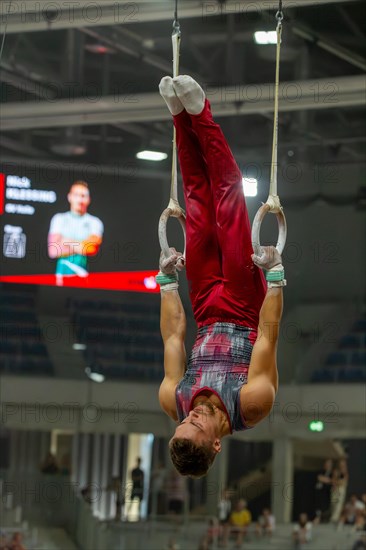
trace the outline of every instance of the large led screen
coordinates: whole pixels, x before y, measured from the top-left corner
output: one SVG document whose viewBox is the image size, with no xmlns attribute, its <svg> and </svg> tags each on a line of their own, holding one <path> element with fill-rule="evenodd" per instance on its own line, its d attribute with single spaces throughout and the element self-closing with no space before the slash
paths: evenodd
<svg viewBox="0 0 366 550">
<path fill-rule="evenodd" d="M 0 209 L 2 252 L 0 278 L 2 282 L 149 292 L 159 292 L 154 279 L 157 269 L 151 269 L 158 262 L 143 251 L 144 245 L 151 249 L 151 243 L 145 242 L 141 232 L 141 221 L 138 210 L 133 214 L 137 197 L 141 203 L 141 195 L 135 183 L 127 182 L 123 187 L 119 182 L 87 181 L 74 175 L 72 178 L 28 173 L 0 172 Z M 153 227 L 145 239 L 150 238 L 160 213 L 157 211 L 144 222 Z M 127 200 L 127 196 L 131 197 L 131 203 Z"/>
</svg>

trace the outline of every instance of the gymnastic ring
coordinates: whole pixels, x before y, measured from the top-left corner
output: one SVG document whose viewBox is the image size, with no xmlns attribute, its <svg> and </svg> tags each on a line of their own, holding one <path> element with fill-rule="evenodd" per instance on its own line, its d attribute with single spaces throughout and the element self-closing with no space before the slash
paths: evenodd
<svg viewBox="0 0 366 550">
<path fill-rule="evenodd" d="M 285 246 L 287 234 L 287 225 L 285 216 L 283 210 L 281 206 L 277 209 L 273 211 L 268 203 L 264 203 L 258 210 L 255 216 L 252 227 L 252 245 L 254 253 L 259 256 L 261 255 L 260 251 L 261 247 L 260 240 L 260 232 L 261 224 L 265 216 L 269 212 L 276 214 L 278 225 L 279 231 L 278 240 L 276 246 L 277 250 L 281 255 Z"/>
<path fill-rule="evenodd" d="M 186 251 L 186 223 L 185 214 L 183 210 L 179 207 L 179 209 L 173 209 L 168 207 L 164 210 L 159 219 L 158 232 L 159 241 L 161 249 L 165 257 L 168 258 L 170 255 L 170 248 L 167 237 L 167 222 L 170 217 L 176 217 L 178 220 L 182 228 L 184 237 L 184 250 L 183 255 L 185 259 Z"/>
</svg>

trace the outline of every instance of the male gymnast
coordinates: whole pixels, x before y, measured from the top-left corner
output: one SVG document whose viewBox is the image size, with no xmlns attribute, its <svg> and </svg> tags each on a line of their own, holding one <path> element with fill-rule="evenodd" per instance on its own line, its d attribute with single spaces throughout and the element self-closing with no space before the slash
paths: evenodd
<svg viewBox="0 0 366 550">
<path fill-rule="evenodd" d="M 205 475 L 221 448 L 221 439 L 235 431 L 250 429 L 267 416 L 272 408 L 278 386 L 276 350 L 283 305 L 282 287 L 286 284 L 281 257 L 274 247 L 262 247 L 260 257 L 253 254 L 250 225 L 243 192 L 241 173 L 219 126 L 213 120 L 209 104 L 201 87 L 189 76 L 184 75 L 174 78 L 164 77 L 160 83 L 160 92 L 173 116 L 186 205 L 186 259 L 172 247 L 168 259 L 161 255 L 159 264 L 160 270 L 156 278 L 161 290 L 161 331 L 164 344 L 164 364 L 165 376 L 159 389 L 159 399 L 162 409 L 173 419 L 179 423 L 169 444 L 172 462 L 180 474 L 197 478 Z M 197 335 L 187 366 L 185 347 L 186 317 L 178 292 L 178 271 L 185 263 L 193 312 L 198 328 Z"/>
</svg>

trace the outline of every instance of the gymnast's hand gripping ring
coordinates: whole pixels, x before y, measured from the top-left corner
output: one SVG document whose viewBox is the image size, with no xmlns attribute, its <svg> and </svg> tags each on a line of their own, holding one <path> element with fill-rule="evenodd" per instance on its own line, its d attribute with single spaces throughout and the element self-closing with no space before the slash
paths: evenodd
<svg viewBox="0 0 366 550">
<path fill-rule="evenodd" d="M 171 198 L 169 202 L 168 206 L 162 213 L 159 220 L 158 231 L 159 241 L 161 249 L 163 253 L 166 258 L 171 254 L 169 244 L 167 238 L 167 222 L 170 217 L 176 217 L 178 220 L 183 230 L 184 238 L 184 250 L 183 254 L 185 259 L 186 247 L 186 227 L 185 212 L 175 200 Z M 181 259 L 182 264 L 185 262 Z"/>
<path fill-rule="evenodd" d="M 277 218 L 279 233 L 276 248 L 281 255 L 282 253 L 286 242 L 287 230 L 287 225 L 285 216 L 281 204 L 277 195 L 269 195 L 267 202 L 260 207 L 255 216 L 252 227 L 252 244 L 254 253 L 259 256 L 261 247 L 260 240 L 260 232 L 261 224 L 266 214 L 270 212 L 275 214 Z"/>
</svg>

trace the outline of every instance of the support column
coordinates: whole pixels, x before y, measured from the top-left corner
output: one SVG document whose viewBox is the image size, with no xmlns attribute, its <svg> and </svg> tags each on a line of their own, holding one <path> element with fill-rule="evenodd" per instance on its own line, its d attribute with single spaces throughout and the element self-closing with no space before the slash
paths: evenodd
<svg viewBox="0 0 366 550">
<path fill-rule="evenodd" d="M 89 457 L 90 439 L 90 435 L 87 433 L 83 433 L 81 436 L 81 449 L 79 465 L 79 475 L 78 477 L 79 485 L 81 489 L 87 485 L 89 480 L 89 474 L 88 470 L 89 466 Z"/>
<path fill-rule="evenodd" d="M 9 468 L 11 472 L 15 472 L 19 471 L 18 463 L 20 454 L 19 447 L 19 437 L 20 431 L 16 430 L 11 430 L 10 435 L 10 451 L 9 464 Z"/>
<path fill-rule="evenodd" d="M 109 504 L 111 512 L 111 517 L 120 520 L 121 518 L 120 510 L 117 509 L 117 498 L 120 502 L 122 495 L 122 487 L 120 467 L 121 438 L 119 434 L 113 434 L 113 448 L 112 467 L 112 471 L 111 490 L 109 498 L 110 501 Z"/>
<path fill-rule="evenodd" d="M 40 465 L 50 450 L 50 432 L 43 431 L 41 432 L 40 441 L 39 464 Z"/>
<path fill-rule="evenodd" d="M 110 446 L 110 434 L 104 434 L 103 437 L 102 455 L 101 472 L 101 484 L 102 494 L 100 511 L 101 515 L 100 519 L 103 520 L 107 519 L 109 510 L 107 493 L 106 488 L 108 486 L 109 478 Z"/>
<path fill-rule="evenodd" d="M 26 470 L 28 473 L 39 472 L 39 466 L 37 463 L 36 455 L 36 451 L 39 447 L 39 432 L 33 431 L 28 432 L 27 456 L 28 460 L 27 461 Z"/>
<path fill-rule="evenodd" d="M 22 474 L 26 471 L 27 465 L 28 456 L 27 441 L 27 431 L 23 430 L 22 429 L 19 433 L 19 461 L 18 466 L 19 470 Z"/>
<path fill-rule="evenodd" d="M 273 441 L 272 470 L 272 489 L 271 493 L 272 511 L 278 523 L 287 523 L 291 522 L 293 498 L 293 444 L 291 439 L 287 437 L 281 437 Z"/>
<path fill-rule="evenodd" d="M 79 433 L 75 433 L 73 434 L 72 443 L 72 447 L 71 468 L 71 480 L 73 483 L 77 483 L 79 481 L 78 476 L 79 448 L 80 435 Z"/>
<path fill-rule="evenodd" d="M 100 512 L 102 493 L 102 489 L 100 481 L 101 477 L 100 475 L 101 455 L 101 441 L 102 435 L 98 433 L 93 434 L 93 448 L 92 471 L 91 481 L 92 493 L 92 504 L 93 514 L 99 517 L 100 516 Z"/>
</svg>

